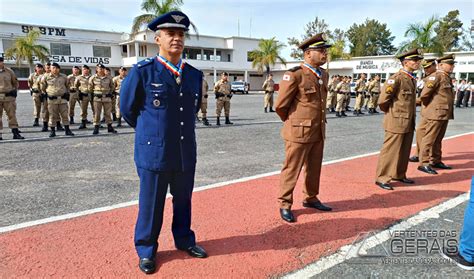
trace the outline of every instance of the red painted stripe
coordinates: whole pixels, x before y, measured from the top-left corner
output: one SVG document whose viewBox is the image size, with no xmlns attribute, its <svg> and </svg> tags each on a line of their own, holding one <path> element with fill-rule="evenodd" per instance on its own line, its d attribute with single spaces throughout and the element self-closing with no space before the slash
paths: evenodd
<svg viewBox="0 0 474 279">
<path fill-rule="evenodd" d="M 322 172 L 321 200 L 336 209 L 332 213 L 323 213 L 301 207 L 301 185 L 297 186 L 294 209 L 299 222 L 289 225 L 280 220 L 276 198 L 278 191 L 278 176 L 267 177 L 220 188 L 195 193 L 193 201 L 193 228 L 197 235 L 199 244 L 206 248 L 210 255 L 209 259 L 194 259 L 174 249 L 171 233 L 171 202 L 167 203 L 165 220 L 162 231 L 158 256 L 159 268 L 158 275 L 167 278 L 177 277 L 186 278 L 217 278 L 268 277 L 285 273 L 299 268 L 335 251 L 341 246 L 351 243 L 359 232 L 384 228 L 393 223 L 469 190 L 470 180 L 474 170 L 473 150 L 474 134 L 443 142 L 444 161 L 455 168 L 433 176 L 416 171 L 416 164 L 410 163 L 408 176 L 416 180 L 416 186 L 405 186 L 398 183 L 395 191 L 384 191 L 373 185 L 377 160 L 377 155 L 324 166 Z M 46 224 L 0 235 L 0 274 L 4 277 L 100 277 L 135 277 L 141 274 L 137 267 L 138 260 L 133 247 L 133 230 L 138 207 L 134 206 L 64 221 Z"/>
</svg>

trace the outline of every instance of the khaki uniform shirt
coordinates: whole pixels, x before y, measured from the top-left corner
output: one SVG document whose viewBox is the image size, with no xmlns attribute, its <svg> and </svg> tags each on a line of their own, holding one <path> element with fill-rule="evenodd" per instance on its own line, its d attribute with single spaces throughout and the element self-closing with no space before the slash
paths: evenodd
<svg viewBox="0 0 474 279">
<path fill-rule="evenodd" d="M 33 73 L 29 76 L 28 80 L 28 84 L 30 88 L 31 89 L 32 89 L 34 93 L 39 93 L 40 91 L 40 81 L 41 75 L 37 73 Z"/>
<path fill-rule="evenodd" d="M 349 93 L 350 91 L 350 84 L 348 82 L 344 82 L 342 81 L 338 83 L 336 87 L 336 92 L 345 93 Z"/>
<path fill-rule="evenodd" d="M 283 139 L 293 142 L 304 143 L 314 142 L 324 140 L 325 136 L 326 114 L 326 104 L 329 76 L 325 70 L 321 68 L 321 79 L 318 79 L 308 68 L 299 66 L 289 70 L 284 75 L 280 84 L 279 95 L 276 104 L 276 112 L 280 118 L 284 123 L 281 133 Z"/>
<path fill-rule="evenodd" d="M 230 83 L 229 81 L 225 81 L 225 82 L 221 79 L 215 84 L 214 88 L 214 92 L 221 93 L 225 95 L 229 95 L 231 92 L 231 88 Z"/>
<path fill-rule="evenodd" d="M 101 77 L 96 74 L 89 78 L 89 83 L 88 88 L 89 92 L 91 92 L 95 94 L 109 94 L 113 92 L 114 92 L 114 84 L 111 77 L 109 75 L 105 75 Z"/>
<path fill-rule="evenodd" d="M 366 81 L 361 79 L 360 79 L 356 82 L 355 87 L 355 91 L 360 93 L 361 92 L 367 91 L 366 90 Z"/>
<path fill-rule="evenodd" d="M 206 80 L 203 79 L 202 84 L 202 95 L 204 96 L 208 96 L 208 93 L 207 93 L 209 89 L 209 86 Z"/>
<path fill-rule="evenodd" d="M 368 89 L 368 91 L 372 93 L 376 93 L 379 94 L 380 92 L 380 82 L 375 80 L 374 80 L 369 84 Z"/>
<path fill-rule="evenodd" d="M 385 83 L 378 101 L 378 104 L 381 110 L 385 112 L 384 121 L 384 130 L 394 133 L 408 133 L 413 131 L 415 127 L 416 107 L 416 81 L 400 70 L 400 71 L 392 75 Z"/>
<path fill-rule="evenodd" d="M 274 92 L 274 88 L 275 82 L 272 80 L 266 80 L 261 88 L 267 92 Z"/>
<path fill-rule="evenodd" d="M 76 78 L 80 75 L 76 75 L 76 76 L 72 74 L 71 74 L 67 76 L 68 81 L 70 88 L 69 86 L 69 90 L 71 93 L 75 93 L 76 89 L 77 90 L 75 86 L 75 82 Z"/>
<path fill-rule="evenodd" d="M 0 93 L 8 93 L 18 88 L 18 83 L 17 78 L 14 72 L 10 68 L 6 67 L 2 68 L 4 69 L 0 69 Z"/>
<path fill-rule="evenodd" d="M 82 75 L 77 76 L 75 79 L 74 87 L 80 91 L 82 93 L 87 94 L 89 91 L 89 78 L 91 77 L 90 75 L 86 76 Z"/>
<path fill-rule="evenodd" d="M 453 86 L 449 74 L 443 71 L 439 70 L 425 78 L 425 85 L 421 93 L 420 97 L 422 105 L 422 116 L 430 120 L 445 120 L 454 119 L 453 107 L 454 101 Z"/>
<path fill-rule="evenodd" d="M 46 73 L 46 72 L 42 74 L 39 78 L 39 86 L 40 92 L 46 94 L 45 87 L 45 81 L 46 77 L 51 73 Z"/>
<path fill-rule="evenodd" d="M 43 87 L 48 96 L 57 96 L 55 97 L 62 96 L 68 92 L 69 85 L 67 76 L 65 74 L 59 73 L 58 75 L 48 74 L 43 80 Z"/>
<path fill-rule="evenodd" d="M 123 81 L 125 79 L 119 76 L 117 76 L 112 79 L 113 80 L 114 88 L 114 92 L 118 94 L 120 93 L 121 85 L 121 84 Z"/>
</svg>

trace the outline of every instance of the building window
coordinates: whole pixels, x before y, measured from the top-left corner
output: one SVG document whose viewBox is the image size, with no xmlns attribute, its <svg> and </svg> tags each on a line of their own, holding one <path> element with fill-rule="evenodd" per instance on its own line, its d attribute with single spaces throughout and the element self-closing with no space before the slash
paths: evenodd
<svg viewBox="0 0 474 279">
<path fill-rule="evenodd" d="M 185 59 L 200 60 L 201 58 L 201 50 L 199 49 L 190 49 L 188 48 L 183 51 L 183 56 Z"/>
<path fill-rule="evenodd" d="M 70 44 L 55 43 L 51 43 L 50 45 L 51 51 L 51 55 L 58 55 L 69 56 L 71 55 L 71 51 Z"/>
<path fill-rule="evenodd" d="M 141 57 L 145 57 L 149 56 L 147 54 L 147 49 L 146 45 L 140 45 L 139 48 L 139 56 Z"/>
<path fill-rule="evenodd" d="M 231 62 L 231 54 L 228 54 L 227 56 L 228 60 L 226 61 Z"/>
<path fill-rule="evenodd" d="M 93 56 L 96 57 L 111 57 L 111 47 L 107 46 L 93 46 Z"/>
<path fill-rule="evenodd" d="M 215 61 L 216 61 L 220 62 L 221 60 L 221 55 L 222 55 L 221 51 L 216 51 L 216 57 Z"/>
<path fill-rule="evenodd" d="M 213 60 L 213 56 L 214 52 L 213 50 L 206 50 L 205 48 L 204 53 L 203 61 L 204 60 Z"/>
<path fill-rule="evenodd" d="M 4 52 L 8 49 L 12 47 L 14 45 L 14 41 L 13 40 L 3 39 L 2 40 L 3 48 L 3 52 Z"/>
<path fill-rule="evenodd" d="M 11 67 L 11 68 L 17 77 L 18 78 L 28 78 L 30 74 L 29 69 L 30 68 L 25 68 Z"/>
</svg>

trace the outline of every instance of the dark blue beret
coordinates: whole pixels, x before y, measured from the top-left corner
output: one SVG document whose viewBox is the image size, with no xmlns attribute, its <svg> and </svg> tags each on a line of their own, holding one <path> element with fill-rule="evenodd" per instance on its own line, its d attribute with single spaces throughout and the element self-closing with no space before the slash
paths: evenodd
<svg viewBox="0 0 474 279">
<path fill-rule="evenodd" d="M 184 29 L 185 31 L 189 30 L 190 21 L 187 15 L 186 15 L 180 11 L 171 11 L 156 18 L 148 24 L 148 28 L 153 31 L 154 31 L 165 28 L 173 28 Z"/>
<path fill-rule="evenodd" d="M 52 63 L 51 66 L 55 67 L 60 69 L 61 68 L 59 64 L 57 63 Z"/>
</svg>

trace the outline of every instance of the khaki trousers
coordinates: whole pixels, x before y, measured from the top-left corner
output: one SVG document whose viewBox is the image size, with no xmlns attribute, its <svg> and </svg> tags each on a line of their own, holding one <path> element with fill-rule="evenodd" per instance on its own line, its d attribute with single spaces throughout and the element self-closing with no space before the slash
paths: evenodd
<svg viewBox="0 0 474 279">
<path fill-rule="evenodd" d="M 110 99 L 111 98 L 104 98 L 102 99 L 94 97 L 94 112 L 93 125 L 100 125 L 100 120 L 102 109 L 104 110 L 104 116 L 106 124 L 112 124 L 112 120 L 111 116 L 112 110 L 112 103 Z"/>
<path fill-rule="evenodd" d="M 88 108 L 90 101 L 88 96 L 83 96 L 81 102 L 80 101 L 81 115 L 81 120 L 87 120 L 88 112 Z M 91 104 L 91 108 L 93 111 L 93 107 Z"/>
<path fill-rule="evenodd" d="M 274 92 L 266 91 L 264 95 L 264 108 L 273 108 L 273 104 L 274 102 L 273 98 Z"/>
<path fill-rule="evenodd" d="M 13 129 L 14 128 L 18 128 L 18 124 L 16 116 L 16 102 L 14 97 L 0 97 L 0 135 L 3 131 L 3 121 L 2 119 L 3 115 L 3 111 L 5 111 L 7 117 L 8 123 L 9 128 Z"/>
<path fill-rule="evenodd" d="M 41 115 L 41 111 L 42 105 L 40 98 L 40 93 L 34 93 L 32 94 L 33 104 L 33 114 L 34 118 L 38 118 L 43 117 L 43 118 L 45 117 Z"/>
<path fill-rule="evenodd" d="M 113 95 L 112 99 L 111 97 L 112 109 L 112 114 L 116 114 L 117 97 L 116 95 Z"/>
<path fill-rule="evenodd" d="M 48 123 L 50 127 L 56 127 L 57 122 L 61 120 L 62 124 L 65 125 L 69 125 L 68 110 L 68 106 L 67 102 L 63 102 L 63 100 L 59 99 L 55 99 L 57 100 L 48 100 L 49 119 L 49 123 Z"/>
<path fill-rule="evenodd" d="M 345 103 L 346 95 L 342 93 L 337 93 L 337 100 L 336 111 L 339 112 L 345 112 L 346 108 Z"/>
<path fill-rule="evenodd" d="M 377 108 L 378 104 L 379 93 L 372 93 L 370 99 L 368 106 L 370 108 Z"/>
<path fill-rule="evenodd" d="M 70 93 L 69 102 L 69 116 L 74 117 L 74 112 L 76 103 L 79 103 L 79 93 Z"/>
<path fill-rule="evenodd" d="M 333 108 L 335 103 L 335 101 L 333 105 L 333 100 L 335 100 L 335 96 L 337 98 L 335 95 L 336 93 L 331 91 L 329 92 L 328 93 L 326 103 L 326 108 L 329 109 Z"/>
<path fill-rule="evenodd" d="M 444 137 L 448 124 L 448 120 L 426 120 L 424 128 L 424 135 L 422 136 L 419 151 L 420 166 L 426 166 L 430 164 L 435 164 L 441 162 L 442 154 L 442 140 Z"/>
<path fill-rule="evenodd" d="M 413 137 L 413 131 L 408 133 L 399 134 L 386 131 L 383 145 L 379 156 L 376 173 L 376 181 L 384 183 L 389 183 L 393 179 L 401 179 L 406 178 L 406 174 Z"/>
<path fill-rule="evenodd" d="M 355 105 L 354 109 L 357 110 L 361 110 L 362 107 L 364 103 L 364 93 L 360 92 L 362 93 L 357 93 Z"/>
<path fill-rule="evenodd" d="M 120 105 L 120 96 L 118 92 L 116 96 L 115 112 L 116 117 L 120 119 L 121 118 Z"/>
<path fill-rule="evenodd" d="M 293 192 L 303 166 L 305 167 L 303 175 L 304 177 L 304 186 L 303 190 L 304 196 L 304 201 L 309 202 L 313 202 L 318 200 L 317 195 L 319 194 L 320 178 L 324 145 L 324 141 L 320 141 L 309 143 L 300 143 L 285 141 L 285 159 L 280 176 L 280 194 L 279 199 L 281 209 L 282 208 L 290 209 L 293 203 Z"/>
<path fill-rule="evenodd" d="M 201 117 L 203 118 L 207 118 L 208 99 L 203 97 L 202 100 L 200 108 L 201 113 Z"/>
<path fill-rule="evenodd" d="M 222 110 L 223 109 L 224 109 L 225 117 L 229 117 L 230 115 L 230 99 L 227 97 L 219 97 L 216 102 L 216 113 L 217 117 L 220 117 Z"/>
<path fill-rule="evenodd" d="M 45 98 L 42 104 L 42 114 L 43 122 L 49 122 L 49 117 L 50 117 L 48 105 L 48 101 L 47 98 Z"/>
</svg>

